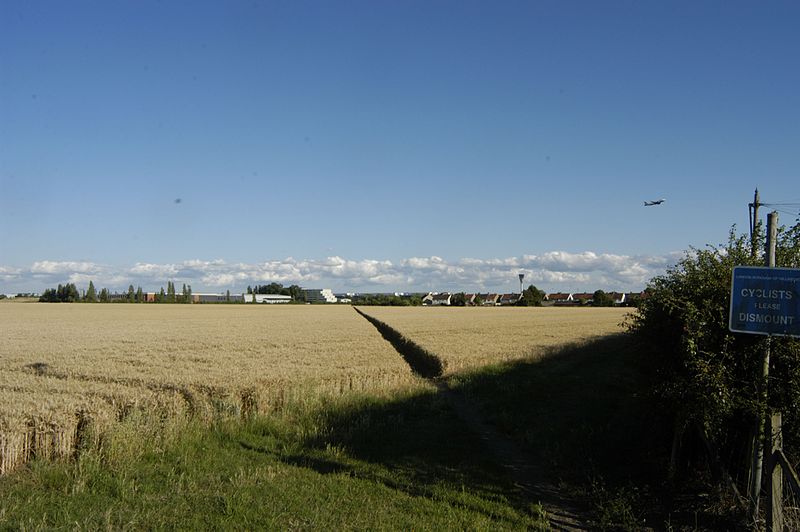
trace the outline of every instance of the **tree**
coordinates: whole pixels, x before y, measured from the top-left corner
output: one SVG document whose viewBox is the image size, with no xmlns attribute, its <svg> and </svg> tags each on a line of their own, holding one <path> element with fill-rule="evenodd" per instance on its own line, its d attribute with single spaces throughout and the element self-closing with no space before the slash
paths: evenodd
<svg viewBox="0 0 800 532">
<path fill-rule="evenodd" d="M 450 303 L 451 306 L 462 306 L 462 307 L 466 305 L 466 296 L 464 292 L 459 292 L 461 293 L 456 293 L 452 295 Z"/>
<path fill-rule="evenodd" d="M 191 286 L 183 283 L 182 287 L 182 291 L 178 302 L 185 303 L 192 303 L 192 297 Z"/>
<path fill-rule="evenodd" d="M 294 301 L 300 301 L 302 298 L 302 289 L 299 285 L 293 284 L 288 287 L 288 295 L 290 295 Z"/>
<path fill-rule="evenodd" d="M 524 290 L 520 299 L 517 304 L 520 306 L 535 306 L 537 307 L 542 306 L 542 302 L 545 296 L 545 292 L 537 288 L 532 284 Z"/>
<path fill-rule="evenodd" d="M 592 306 L 597 307 L 607 307 L 614 306 L 614 298 L 607 294 L 602 290 L 597 290 L 593 293 Z"/>
<path fill-rule="evenodd" d="M 166 297 L 166 301 L 170 303 L 174 303 L 176 299 L 174 283 L 172 281 L 168 281 L 167 292 Z"/>
<path fill-rule="evenodd" d="M 75 302 L 80 301 L 80 295 L 74 283 L 69 283 L 65 285 L 59 284 L 56 289 L 46 289 L 40 297 L 39 302 Z"/>
<path fill-rule="evenodd" d="M 135 302 L 135 291 L 133 285 L 131 284 L 128 289 L 127 296 L 127 302 L 131 303 Z"/>
<path fill-rule="evenodd" d="M 52 289 L 45 289 L 39 298 L 39 302 L 58 302 L 57 294 L 56 290 Z"/>
<path fill-rule="evenodd" d="M 135 301 L 138 303 L 143 303 L 145 298 L 141 286 L 138 286 L 136 292 L 135 297 Z"/>
<path fill-rule="evenodd" d="M 76 287 L 75 283 L 68 283 L 62 286 L 59 283 L 57 291 L 59 292 L 59 302 L 75 302 L 80 300 L 80 296 Z"/>
<path fill-rule="evenodd" d="M 483 305 L 483 301 L 482 297 L 478 294 L 476 294 L 473 300 L 473 305 L 476 306 L 481 306 Z"/>
<path fill-rule="evenodd" d="M 85 298 L 84 296 L 84 301 L 93 303 L 97 301 L 97 296 L 95 288 L 92 281 L 90 279 Z"/>
<path fill-rule="evenodd" d="M 231 302 L 230 289 L 226 290 L 226 302 Z"/>
<path fill-rule="evenodd" d="M 259 293 L 266 294 L 274 294 L 289 295 L 288 293 L 284 294 L 284 288 L 282 284 L 273 282 L 260 288 Z"/>
<path fill-rule="evenodd" d="M 108 303 L 109 301 L 109 293 L 107 288 L 104 288 L 100 290 L 99 301 L 103 303 Z"/>
</svg>

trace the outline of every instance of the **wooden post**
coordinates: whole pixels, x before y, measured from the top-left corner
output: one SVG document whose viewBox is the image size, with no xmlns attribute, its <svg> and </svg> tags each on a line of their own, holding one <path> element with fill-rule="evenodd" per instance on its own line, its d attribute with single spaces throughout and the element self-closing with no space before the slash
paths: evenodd
<svg viewBox="0 0 800 532">
<path fill-rule="evenodd" d="M 776 412 L 770 416 L 768 429 L 771 443 L 771 450 L 768 461 L 767 472 L 770 477 L 770 481 L 767 486 L 768 502 L 766 527 L 768 532 L 783 532 L 784 528 L 783 503 L 783 483 L 782 466 L 777 458 L 780 451 L 782 451 L 782 417 L 780 412 Z"/>
<path fill-rule="evenodd" d="M 759 394 L 759 410 L 754 439 L 754 448 L 750 492 L 750 514 L 754 524 L 757 520 L 759 511 L 759 499 L 761 490 L 762 474 L 762 468 L 764 460 L 765 414 L 767 406 L 769 369 L 771 344 L 771 337 L 767 337 L 762 362 L 761 374 L 758 382 Z M 770 267 L 776 267 L 776 247 L 778 220 L 778 212 L 771 212 L 768 216 L 768 221 L 765 266 Z"/>
</svg>

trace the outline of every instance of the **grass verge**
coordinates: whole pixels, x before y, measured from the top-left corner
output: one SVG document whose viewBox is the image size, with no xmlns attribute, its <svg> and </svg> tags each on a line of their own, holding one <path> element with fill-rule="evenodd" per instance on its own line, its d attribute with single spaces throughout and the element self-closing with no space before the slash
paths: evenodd
<svg viewBox="0 0 800 532">
<path fill-rule="evenodd" d="M 27 467 L 0 480 L 0 528 L 31 529 L 53 528 L 118 529 L 162 528 L 315 529 L 539 529 L 547 527 L 540 508 L 522 499 L 502 471 L 486 459 L 481 445 L 455 417 L 446 402 L 430 387 L 424 386 L 385 396 L 356 395 L 246 421 L 226 420 L 209 426 L 187 423 L 164 430 L 129 419 L 103 441 L 100 448 L 84 452 L 72 463 L 33 461 Z"/>
</svg>

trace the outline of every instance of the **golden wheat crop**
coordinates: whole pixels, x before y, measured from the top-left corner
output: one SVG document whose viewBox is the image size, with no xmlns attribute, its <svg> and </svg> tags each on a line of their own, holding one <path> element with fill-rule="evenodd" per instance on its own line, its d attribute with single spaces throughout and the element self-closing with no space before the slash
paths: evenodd
<svg viewBox="0 0 800 532">
<path fill-rule="evenodd" d="M 0 306 L 0 475 L 35 456 L 53 458 L 68 457 L 84 445 L 97 446 L 108 429 L 133 413 L 149 416 L 155 422 L 178 419 L 209 420 L 219 416 L 239 416 L 268 411 L 316 396 L 337 395 L 353 390 L 385 391 L 400 385 L 419 384 L 404 361 L 371 325 L 347 306 L 164 305 L 25 304 Z M 449 372 L 543 352 L 547 347 L 586 339 L 618 331 L 625 312 L 621 309 L 489 308 L 367 308 L 367 312 L 445 360 Z"/>
<path fill-rule="evenodd" d="M 414 382 L 408 366 L 372 326 L 348 307 L 218 305 L 32 304 L 0 306 L 0 474 L 35 456 L 69 457 L 87 424 L 106 426 L 136 410 L 150 412 L 157 418 L 180 416 L 210 418 L 220 415 L 239 415 L 270 410 L 311 394 L 338 394 L 353 390 L 373 390 Z"/>
<path fill-rule="evenodd" d="M 363 307 L 365 312 L 392 327 L 412 341 L 441 358 L 449 374 L 468 368 L 473 368 L 491 363 L 544 353 L 550 347 L 583 341 L 621 331 L 620 324 L 630 309 L 617 308 L 495 307 Z"/>
</svg>

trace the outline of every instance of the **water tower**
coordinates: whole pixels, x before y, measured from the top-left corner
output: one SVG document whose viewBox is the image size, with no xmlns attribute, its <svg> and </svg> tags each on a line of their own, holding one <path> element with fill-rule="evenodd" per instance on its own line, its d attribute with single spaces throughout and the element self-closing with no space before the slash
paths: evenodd
<svg viewBox="0 0 800 532">
<path fill-rule="evenodd" d="M 519 273 L 518 276 L 519 276 L 520 288 L 520 295 L 522 295 L 523 291 L 523 281 L 525 274 L 523 273 Z"/>
</svg>

